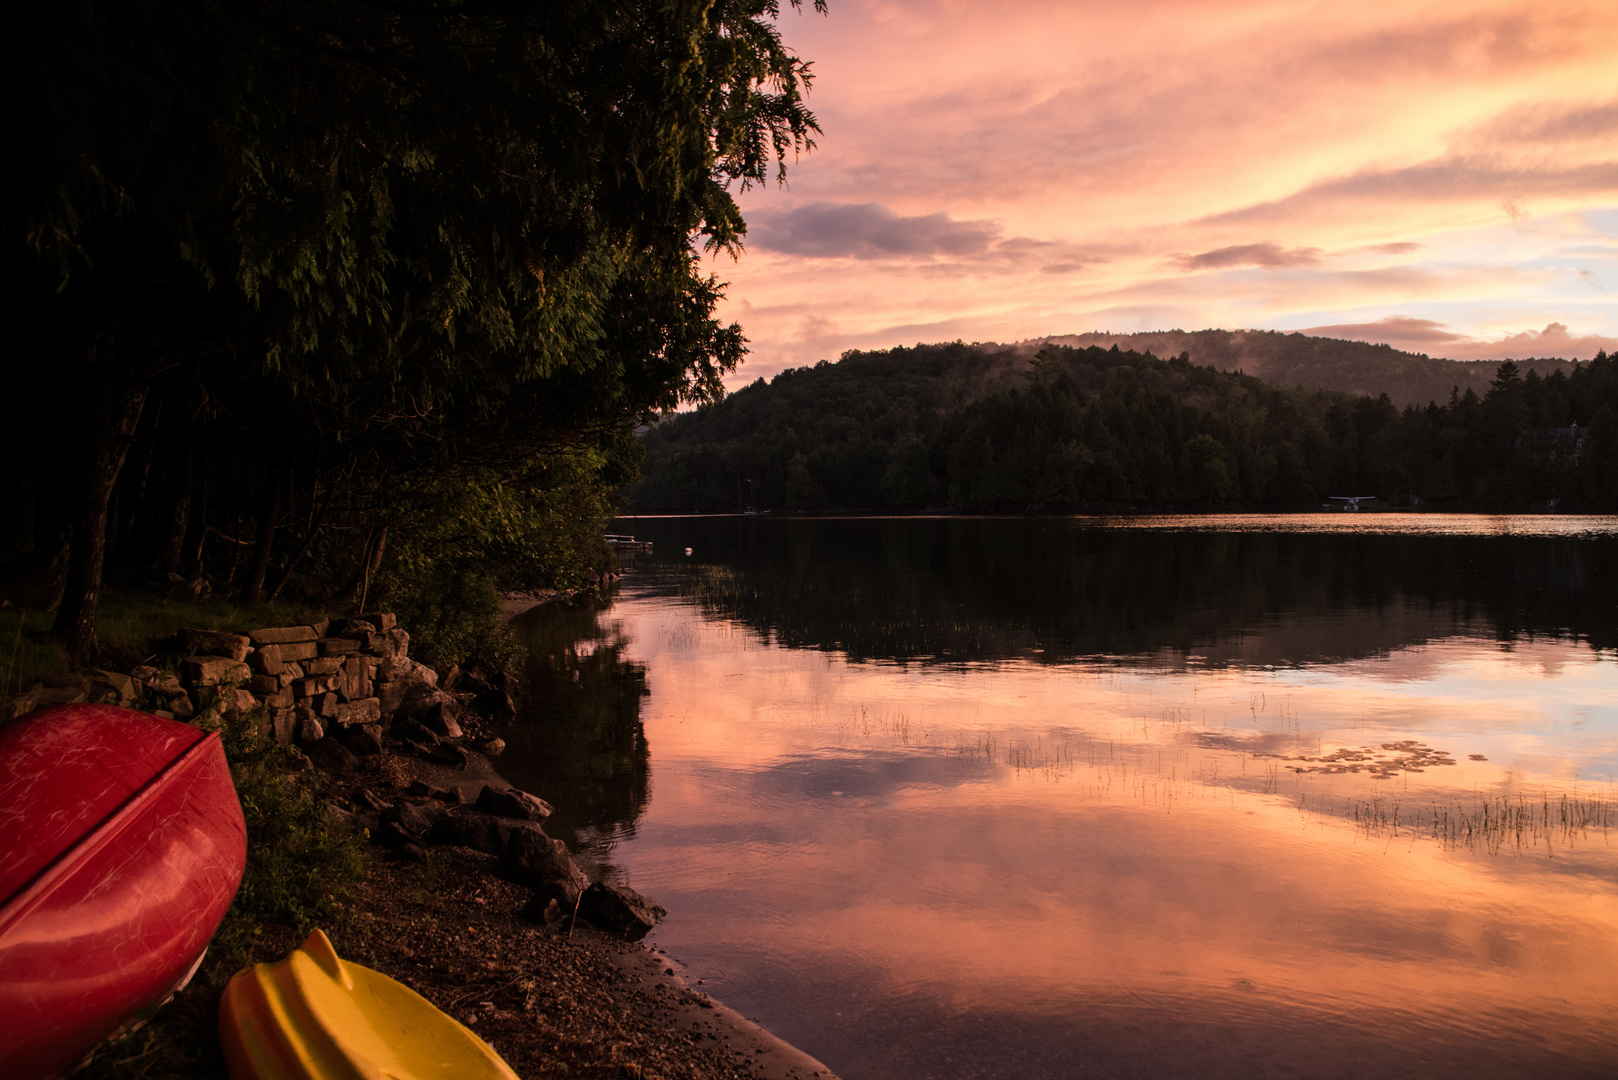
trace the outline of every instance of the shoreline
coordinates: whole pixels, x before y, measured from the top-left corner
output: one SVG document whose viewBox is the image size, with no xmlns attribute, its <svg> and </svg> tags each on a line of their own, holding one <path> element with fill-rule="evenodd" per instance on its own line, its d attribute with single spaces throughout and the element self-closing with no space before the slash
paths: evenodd
<svg viewBox="0 0 1618 1080">
<path fill-rule="evenodd" d="M 838 1080 L 828 1066 L 685 981 L 677 963 L 645 941 L 628 941 L 580 923 L 569 936 L 562 923 L 544 927 L 521 917 L 532 890 L 499 877 L 497 857 L 460 846 L 433 844 L 424 862 L 382 849 L 374 850 L 369 877 L 356 888 L 353 919 L 331 935 L 340 955 L 397 979 L 481 1034 L 522 1077 L 583 1076 L 708 1080 L 742 1076 L 766 1080 Z M 350 776 L 333 775 L 337 788 L 361 787 L 387 801 L 404 801 L 413 782 L 472 801 L 483 784 L 507 784 L 489 757 L 468 750 L 464 770 L 384 748 L 374 766 Z M 378 828 L 375 812 L 354 815 L 368 830 Z"/>
</svg>

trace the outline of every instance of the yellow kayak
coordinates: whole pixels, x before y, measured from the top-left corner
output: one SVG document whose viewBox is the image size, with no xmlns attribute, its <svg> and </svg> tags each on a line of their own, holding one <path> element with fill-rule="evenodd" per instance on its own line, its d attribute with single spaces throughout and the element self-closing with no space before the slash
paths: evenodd
<svg viewBox="0 0 1618 1080">
<path fill-rule="evenodd" d="M 219 1028 L 231 1080 L 519 1080 L 509 1066 L 478 1036 L 407 987 L 379 972 L 341 960 L 322 931 L 315 929 L 301 947 L 277 964 L 259 964 L 236 975 L 226 987 L 219 1008 Z"/>
</svg>

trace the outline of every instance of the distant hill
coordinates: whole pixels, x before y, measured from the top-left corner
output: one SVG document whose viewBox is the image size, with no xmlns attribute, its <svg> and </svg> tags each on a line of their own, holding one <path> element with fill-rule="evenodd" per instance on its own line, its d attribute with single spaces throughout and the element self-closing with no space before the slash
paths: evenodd
<svg viewBox="0 0 1618 1080">
<path fill-rule="evenodd" d="M 1287 388 L 1323 389 L 1374 397 L 1386 392 L 1397 405 L 1445 404 L 1454 388 L 1484 396 L 1500 365 L 1495 361 L 1456 361 L 1407 352 L 1385 345 L 1275 331 L 1210 329 L 1190 332 L 1175 330 L 1125 334 L 1095 333 L 1055 336 L 1018 343 L 1014 348 L 1031 354 L 1044 344 L 1109 348 L 1115 345 L 1126 351 L 1149 352 L 1163 359 L 1187 353 L 1194 364 L 1224 371 L 1240 371 Z M 1573 362 L 1559 359 L 1528 359 L 1516 361 L 1524 377 L 1531 370 L 1544 377 L 1558 370 L 1571 373 Z"/>
<path fill-rule="evenodd" d="M 1498 364 L 1480 394 L 1469 384 L 1451 401 L 1455 373 L 1477 368 L 1366 345 L 1291 335 L 1207 333 L 1203 335 L 1135 335 L 1128 343 L 1151 351 L 1049 343 L 1008 346 L 949 344 L 856 353 L 758 380 L 713 406 L 670 418 L 644 434 L 643 480 L 620 493 L 629 510 L 683 512 L 947 508 L 976 512 L 1318 507 L 1330 495 L 1375 495 L 1387 504 L 1499 510 L 1618 507 L 1618 360 L 1601 355 L 1585 365 L 1553 365 L 1549 375 Z M 1350 376 L 1356 355 L 1380 361 L 1383 377 L 1414 371 L 1430 379 L 1420 396 L 1439 403 L 1399 407 L 1392 395 L 1412 400 L 1414 383 L 1368 382 L 1366 394 L 1318 388 L 1335 370 Z M 1293 373 L 1276 380 L 1253 374 L 1267 360 Z M 1189 344 L 1203 345 L 1205 364 L 1191 361 Z"/>
</svg>

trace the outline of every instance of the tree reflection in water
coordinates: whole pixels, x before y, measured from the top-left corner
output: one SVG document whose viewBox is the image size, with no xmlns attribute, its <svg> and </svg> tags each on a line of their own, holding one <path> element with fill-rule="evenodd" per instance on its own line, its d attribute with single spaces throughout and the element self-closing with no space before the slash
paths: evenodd
<svg viewBox="0 0 1618 1080">
<path fill-rule="evenodd" d="M 604 863 L 617 839 L 631 836 L 649 800 L 649 752 L 641 717 L 641 703 L 649 693 L 644 665 L 623 659 L 626 642 L 616 625 L 602 622 L 596 605 L 542 605 L 513 620 L 512 626 L 529 650 L 515 721 L 503 735 L 509 747 L 498 764 L 507 780 L 550 801 L 557 809 L 545 828 L 593 861 Z"/>
</svg>

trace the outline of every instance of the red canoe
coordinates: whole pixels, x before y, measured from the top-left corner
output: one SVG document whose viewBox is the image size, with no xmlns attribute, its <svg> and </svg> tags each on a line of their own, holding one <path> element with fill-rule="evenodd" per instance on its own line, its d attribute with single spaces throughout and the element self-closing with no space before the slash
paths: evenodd
<svg viewBox="0 0 1618 1080">
<path fill-rule="evenodd" d="M 245 825 L 218 735 L 123 708 L 97 704 L 48 708 L 0 730 L 0 1077 L 10 1080 L 56 1077 L 70 1069 L 100 1040 L 163 999 L 194 970 L 238 889 L 245 862 Z"/>
</svg>

